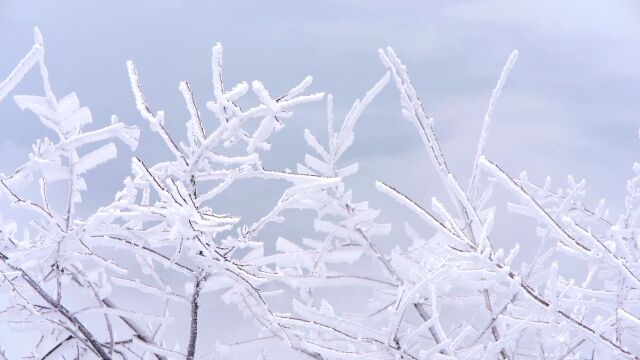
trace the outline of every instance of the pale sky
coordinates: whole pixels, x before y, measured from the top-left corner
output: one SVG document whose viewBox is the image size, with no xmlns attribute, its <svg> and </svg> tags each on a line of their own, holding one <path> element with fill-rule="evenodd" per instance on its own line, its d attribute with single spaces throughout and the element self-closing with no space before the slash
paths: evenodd
<svg viewBox="0 0 640 360">
<path fill-rule="evenodd" d="M 521 54 L 497 105 L 486 155 L 514 175 L 528 169 L 530 178 L 542 182 L 546 175 L 552 175 L 556 187 L 566 184 L 566 174 L 586 179 L 591 205 L 604 196 L 613 209 L 620 209 L 633 162 L 640 160 L 640 3 L 634 0 L 609 2 L 597 1 L 370 1 L 364 2 L 238 1 L 50 1 L 0 0 L 0 79 L 4 78 L 32 45 L 33 28 L 38 25 L 45 38 L 46 58 L 54 90 L 60 96 L 76 90 L 81 103 L 91 108 L 95 123 L 107 124 L 112 113 L 144 130 L 137 155 L 150 162 L 163 158 L 158 139 L 151 134 L 135 108 L 124 61 L 135 60 L 147 100 L 154 110 L 166 109 L 168 126 L 176 134 L 182 134 L 187 113 L 176 84 L 183 79 L 190 82 L 201 108 L 212 96 L 210 60 L 212 47 L 217 41 L 224 45 L 224 79 L 230 84 L 259 78 L 274 95 L 285 91 L 309 74 L 315 78 L 312 90 L 334 94 L 338 120 L 385 72 L 376 55 L 379 47 L 392 46 L 407 66 L 427 111 L 435 118 L 435 128 L 450 164 L 463 184 L 467 182 L 484 111 L 503 64 L 514 48 Z M 399 207 L 374 192 L 373 181 L 381 178 L 424 203 L 443 194 L 413 126 L 401 117 L 397 91 L 391 83 L 364 115 L 356 129 L 356 141 L 346 159 L 361 162 L 361 173 L 350 182 L 356 186 L 356 198 L 370 199 L 393 222 L 405 220 Z M 0 105 L 0 172 L 7 173 L 24 161 L 36 137 L 49 135 L 32 114 L 22 113 L 8 96 Z M 308 150 L 301 135 L 305 127 L 324 137 L 325 105 L 306 105 L 273 140 L 273 151 L 263 157 L 271 168 L 294 168 Z M 95 170 L 87 179 L 91 199 L 81 208 L 85 210 L 108 203 L 128 172 L 131 152 L 119 145 L 120 159 Z M 37 73 L 31 73 L 11 95 L 41 92 Z M 535 226 L 522 220 L 504 221 L 495 221 L 505 239 L 514 234 L 514 223 Z M 245 210 L 247 218 L 260 216 L 260 207 Z M 249 199 L 257 193 L 248 190 L 239 195 Z M 3 212 L 7 199 L 0 199 Z"/>
<path fill-rule="evenodd" d="M 60 95 L 76 90 L 82 103 L 90 107 L 97 121 L 107 122 L 113 112 L 124 121 L 145 127 L 135 110 L 124 63 L 128 58 L 136 61 L 148 99 L 154 109 L 166 109 L 172 128 L 180 132 L 186 115 L 176 83 L 187 79 L 202 103 L 210 98 L 210 48 L 217 41 L 225 46 L 225 80 L 231 83 L 259 78 L 276 94 L 309 74 L 315 77 L 314 89 L 335 94 L 337 110 L 344 111 L 384 73 L 375 51 L 382 46 L 392 46 L 408 66 L 414 82 L 427 108 L 436 120 L 436 129 L 460 178 L 466 176 L 485 107 L 502 64 L 514 48 L 520 51 L 519 60 L 497 106 L 487 154 L 512 172 L 528 169 L 532 177 L 573 175 L 587 178 L 594 192 L 621 196 L 623 182 L 640 146 L 637 136 L 640 114 L 638 98 L 640 80 L 640 4 L 634 1 L 600 2 L 596 1 L 486 2 L 409 1 L 393 4 L 386 1 L 369 1 L 363 6 L 336 1 L 318 2 L 243 2 L 189 1 L 142 1 L 130 2 L 66 1 L 46 2 L 4 0 L 0 4 L 0 74 L 7 74 L 32 44 L 32 28 L 39 25 L 45 37 L 47 59 L 54 88 Z M 358 128 L 359 144 L 352 155 L 365 160 L 392 158 L 397 160 L 421 150 L 410 125 L 400 118 L 396 95 L 390 87 L 369 111 Z M 0 139 L 0 147 L 21 151 L 23 157 L 41 128 L 34 117 L 22 114 L 9 99 L 0 104 L 3 132 L 13 134 Z M 291 136 L 305 127 L 322 131 L 324 106 L 308 106 L 309 115 L 294 122 L 289 129 Z M 37 77 L 33 74 L 15 93 L 37 89 Z M 152 154 L 154 138 L 144 135 L 140 152 Z M 290 147 L 280 147 L 282 156 L 303 142 L 300 135 Z M 14 166 L 19 159 L 14 158 L 2 162 Z"/>
</svg>

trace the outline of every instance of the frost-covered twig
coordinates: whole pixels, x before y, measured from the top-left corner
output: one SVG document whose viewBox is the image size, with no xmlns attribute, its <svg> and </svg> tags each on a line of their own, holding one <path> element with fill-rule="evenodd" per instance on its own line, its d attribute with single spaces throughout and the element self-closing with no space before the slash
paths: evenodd
<svg viewBox="0 0 640 360">
<path fill-rule="evenodd" d="M 77 329 L 91 346 L 93 351 L 103 360 L 109 360 L 111 358 L 106 352 L 90 330 L 84 326 L 82 322 L 65 307 L 54 299 L 25 271 L 17 266 L 11 265 L 10 260 L 4 253 L 0 252 L 0 260 L 7 266 L 14 271 L 19 272 L 24 281 L 46 302 Z"/>
<path fill-rule="evenodd" d="M 478 194 L 478 189 L 477 182 L 479 178 L 479 162 L 484 153 L 484 151 L 489 132 L 491 120 L 495 105 L 505 84 L 511 70 L 515 64 L 518 56 L 518 51 L 514 50 L 509 57 L 502 70 L 498 81 L 493 91 L 484 117 L 473 166 L 472 174 L 470 180 L 469 187 L 467 193 L 474 202 Z"/>
<path fill-rule="evenodd" d="M 554 191 L 530 182 L 524 173 L 516 180 L 483 156 L 495 103 L 518 53 L 511 54 L 494 90 L 485 115 L 468 188 L 465 192 L 451 171 L 429 118 L 402 62 L 390 48 L 379 52 L 387 72 L 353 105 L 340 124 L 336 124 L 332 95 L 327 95 L 327 144 L 307 129 L 303 134 L 311 152 L 302 155 L 295 171 L 270 167 L 262 154 L 278 144 L 279 133 L 298 106 L 322 100 L 324 93 L 306 93 L 313 80 L 310 75 L 276 97 L 258 80 L 225 86 L 222 78 L 222 45 L 212 47 L 212 98 L 203 109 L 186 81 L 178 85 L 187 113 L 184 143 L 164 125 L 165 112 L 152 112 L 146 102 L 133 62 L 127 64 L 137 110 L 172 154 L 157 164 L 133 155 L 130 173 L 112 202 L 94 211 L 77 206 L 86 192 L 85 173 L 117 156 L 116 138 L 135 150 L 140 131 L 113 118 L 109 126 L 86 130 L 93 118 L 74 93 L 58 99 L 53 93 L 43 55 L 41 36 L 36 32 L 36 46 L 0 86 L 2 97 L 12 90 L 23 75 L 38 62 L 45 96 L 15 96 L 18 106 L 34 113 L 57 140 L 38 139 L 27 162 L 0 179 L 0 188 L 10 203 L 31 211 L 30 229 L 0 218 L 0 250 L 6 270 L 0 273 L 0 287 L 8 296 L 0 311 L 0 321 L 34 330 L 41 338 L 31 356 L 60 357 L 139 358 L 176 359 L 223 356 L 229 350 L 242 357 L 245 349 L 280 344 L 301 355 L 318 360 L 375 358 L 388 359 L 572 358 L 599 357 L 640 358 L 637 344 L 640 307 L 640 251 L 636 243 L 640 218 L 640 165 L 634 165 L 635 177 L 628 181 L 624 210 L 617 222 L 611 220 L 602 202 L 594 211 L 583 205 L 585 182 L 568 177 L 568 188 Z M 345 162 L 345 154 L 355 142 L 357 123 L 368 114 L 366 109 L 392 78 L 399 91 L 403 115 L 414 124 L 453 206 L 432 197 L 429 208 L 390 185 L 377 181 L 376 188 L 431 225 L 431 231 L 421 232 L 404 223 L 410 246 L 403 246 L 389 224 L 379 223 L 381 211 L 356 198 L 363 195 L 347 185 L 361 165 Z M 491 237 L 493 227 L 502 224 L 492 203 L 492 183 L 496 180 L 515 192 L 520 204 L 507 204 L 508 210 L 538 219 L 539 251 L 529 260 L 517 244 L 507 249 L 498 248 Z M 219 326 L 197 310 L 214 298 L 236 307 L 255 327 L 255 341 L 245 339 L 224 344 L 198 340 L 205 326 Z M 263 214 L 221 211 L 220 199 L 234 193 L 240 181 L 255 184 L 277 180 L 285 187 L 280 198 L 267 206 Z M 567 279 L 563 271 L 566 259 L 559 256 L 568 255 L 586 268 L 584 279 Z M 165 332 L 170 321 L 190 322 L 189 331 L 179 342 Z M 63 204 L 57 201 L 49 184 L 58 180 L 70 189 Z M 306 222 L 290 216 L 295 212 L 314 219 L 310 235 L 298 228 Z M 37 178 L 39 199 L 31 199 L 28 179 Z M 184 318 L 171 313 L 175 307 L 188 307 L 191 316 Z M 84 321 L 89 313 L 98 313 L 106 321 Z M 145 308 L 135 312 L 137 300 L 144 301 Z M 260 348 L 259 358 L 267 357 L 267 348 Z M 555 247 L 546 240 L 558 237 Z M 266 200 L 255 196 L 250 203 Z"/>
<path fill-rule="evenodd" d="M 20 61 L 8 76 L 7 78 L 0 83 L 0 101 L 2 101 L 6 96 L 20 81 L 26 74 L 40 59 L 44 54 L 44 49 L 40 39 L 39 31 L 36 27 L 35 32 L 36 42 L 25 56 Z"/>
<path fill-rule="evenodd" d="M 196 343 L 198 332 L 198 316 L 200 296 L 202 288 L 203 283 L 206 282 L 209 275 L 205 274 L 203 275 L 198 275 L 194 283 L 194 287 L 192 296 L 191 301 L 191 321 L 190 326 L 189 341 L 187 346 L 187 350 L 186 359 L 190 360 L 194 359 L 196 350 Z"/>
</svg>

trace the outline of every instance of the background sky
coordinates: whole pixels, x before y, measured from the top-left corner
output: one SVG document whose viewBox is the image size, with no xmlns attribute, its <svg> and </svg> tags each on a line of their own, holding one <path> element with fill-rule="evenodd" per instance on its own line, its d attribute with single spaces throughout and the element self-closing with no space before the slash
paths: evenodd
<svg viewBox="0 0 640 360">
<path fill-rule="evenodd" d="M 137 155 L 151 164 L 167 155 L 136 111 L 126 72 L 125 60 L 135 60 L 147 100 L 154 111 L 165 109 L 169 130 L 181 135 L 188 115 L 177 87 L 178 81 L 189 80 L 201 109 L 212 96 L 210 60 L 211 46 L 220 41 L 224 47 L 224 79 L 227 84 L 260 79 L 273 94 L 281 94 L 309 74 L 315 77 L 312 89 L 334 94 L 338 120 L 344 116 L 355 99 L 361 96 L 385 73 L 376 52 L 379 47 L 392 46 L 406 64 L 427 111 L 435 118 L 435 128 L 450 165 L 464 185 L 468 180 L 484 110 L 503 64 L 514 48 L 521 52 L 497 106 L 487 148 L 487 156 L 512 174 L 528 169 L 530 178 L 541 182 L 549 174 L 560 187 L 568 174 L 587 179 L 590 205 L 603 196 L 614 211 L 621 208 L 632 163 L 639 159 L 640 93 L 640 3 L 634 0 L 609 2 L 593 1 L 368 1 L 364 2 L 242 1 L 51 1 L 0 0 L 0 78 L 4 78 L 32 45 L 34 25 L 44 34 L 47 62 L 54 91 L 59 97 L 76 90 L 81 103 L 91 108 L 95 123 L 106 124 L 112 114 L 144 129 Z M 361 173 L 350 182 L 356 187 L 356 199 L 371 199 L 389 221 L 396 222 L 406 219 L 399 207 L 374 193 L 373 180 L 382 179 L 427 205 L 432 196 L 443 196 L 438 181 L 412 125 L 401 117 L 397 91 L 391 84 L 364 114 L 356 129 L 356 141 L 345 160 L 361 162 Z M 48 134 L 33 115 L 21 112 L 9 96 L 0 105 L 0 172 L 7 173 L 26 160 L 34 139 Z M 262 158 L 269 168 L 295 168 L 306 150 L 302 136 L 305 127 L 325 139 L 325 105 L 314 104 L 305 106 L 273 140 L 273 150 Z M 86 211 L 109 202 L 129 170 L 130 151 L 119 145 L 120 159 L 96 169 L 87 179 L 90 195 L 81 210 Z M 519 235 L 535 225 L 506 215 L 495 222 L 504 244 L 533 240 Z M 40 93 L 40 80 L 34 71 L 12 93 Z M 232 208 L 258 195 L 248 187 L 222 205 Z M 267 199 L 263 205 L 241 210 L 248 219 L 257 217 L 270 207 Z M 280 190 L 268 187 L 264 197 L 278 199 Z M 6 200 L 0 206 L 5 212 Z"/>
<path fill-rule="evenodd" d="M 211 98 L 210 49 L 218 41 L 225 46 L 225 80 L 229 83 L 260 78 L 273 93 L 281 93 L 308 74 L 315 76 L 314 90 L 334 93 L 339 116 L 384 73 L 375 51 L 381 46 L 392 46 L 405 62 L 428 111 L 435 119 L 438 134 L 459 179 L 468 174 L 484 109 L 502 65 L 513 49 L 518 49 L 521 55 L 497 107 L 487 154 L 513 173 L 527 168 L 534 179 L 549 175 L 561 179 L 568 173 L 587 178 L 592 193 L 620 198 L 625 179 L 640 147 L 637 134 L 640 116 L 640 4 L 634 1 L 599 2 L 595 1 L 513 1 L 506 4 L 500 1 L 409 1 L 392 4 L 386 1 L 367 1 L 366 5 L 336 1 L 312 2 L 245 1 L 241 2 L 194 1 L 186 2 L 168 0 L 127 2 L 69 1 L 44 2 L 4 0 L 0 2 L 0 74 L 7 74 L 32 45 L 32 28 L 39 25 L 44 35 L 53 87 L 60 96 L 75 90 L 83 104 L 91 107 L 96 122 L 106 123 L 112 113 L 119 115 L 121 120 L 145 127 L 135 109 L 126 74 L 125 61 L 130 58 L 136 62 L 148 101 L 155 110 L 166 109 L 169 126 L 181 133 L 187 114 L 176 84 L 183 79 L 190 82 L 201 104 Z M 393 162 L 397 166 L 423 155 L 412 126 L 399 117 L 397 94 L 390 88 L 373 104 L 358 127 L 359 140 L 350 155 L 361 161 Z M 10 99 L 0 104 L 0 147 L 16 155 L 2 160 L 2 172 L 24 159 L 32 141 L 44 132 L 35 117 L 21 113 Z M 324 129 L 324 106 L 312 106 L 288 128 L 287 146 L 274 147 L 274 158 L 289 162 L 281 156 L 302 143 L 300 129 L 307 127 L 318 133 Z M 34 72 L 13 94 L 39 90 L 38 77 Z M 143 135 L 140 154 L 152 156 L 158 139 Z M 406 167 L 407 183 L 418 184 L 407 175 L 424 170 L 423 166 Z M 103 168 L 104 174 L 118 174 Z"/>
</svg>

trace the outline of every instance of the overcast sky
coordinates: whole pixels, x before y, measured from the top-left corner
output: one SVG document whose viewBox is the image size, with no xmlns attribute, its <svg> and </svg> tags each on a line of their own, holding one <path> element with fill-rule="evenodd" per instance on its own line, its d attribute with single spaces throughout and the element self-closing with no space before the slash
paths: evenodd
<svg viewBox="0 0 640 360">
<path fill-rule="evenodd" d="M 640 147 L 637 135 L 640 116 L 640 3 L 633 1 L 600 2 L 596 1 L 468 1 L 405 1 L 401 2 L 367 1 L 365 6 L 337 1 L 311 2 L 247 1 L 242 2 L 182 1 L 0 1 L 0 74 L 7 74 L 32 44 L 32 28 L 39 25 L 44 35 L 53 87 L 61 95 L 76 90 L 82 103 L 91 107 L 96 121 L 105 123 L 113 112 L 124 121 L 145 127 L 135 110 L 126 75 L 125 60 L 136 61 L 148 100 L 154 109 L 166 109 L 172 128 L 180 132 L 186 115 L 176 83 L 189 80 L 202 104 L 211 97 L 210 70 L 210 47 L 217 41 L 225 46 L 225 80 L 230 83 L 260 78 L 273 93 L 284 91 L 309 73 L 316 78 L 314 89 L 334 93 L 338 111 L 345 111 L 383 72 L 375 51 L 382 46 L 392 46 L 406 63 L 428 111 L 435 117 L 437 132 L 459 177 L 467 175 L 484 109 L 503 62 L 514 48 L 520 50 L 520 57 L 498 105 L 487 154 L 513 172 L 525 169 L 538 179 L 548 174 L 563 178 L 568 173 L 587 178 L 593 193 L 621 197 L 624 181 Z M 411 159 L 421 149 L 411 126 L 400 118 L 396 92 L 390 87 L 372 107 L 358 127 L 359 140 L 353 154 L 362 161 Z M 0 104 L 1 132 L 0 147 L 22 150 L 18 157 L 2 160 L 2 172 L 19 161 L 42 128 L 33 116 L 20 113 L 11 100 Z M 305 127 L 322 131 L 324 106 L 311 106 L 308 113 L 288 130 L 293 136 Z M 145 133 L 140 151 L 151 153 L 157 140 Z M 15 92 L 38 90 L 35 75 Z M 290 153 L 287 145 L 274 147 Z"/>
<path fill-rule="evenodd" d="M 497 106 L 486 155 L 513 174 L 529 169 L 530 178 L 540 181 L 550 174 L 562 186 L 567 173 L 587 180 L 590 202 L 605 196 L 614 210 L 621 206 L 632 163 L 640 158 L 640 3 L 636 1 L 361 1 L 242 1 L 52 1 L 0 0 L 0 79 L 4 78 L 33 44 L 33 26 L 39 26 L 45 38 L 46 56 L 54 90 L 60 97 L 75 90 L 82 104 L 91 108 L 95 122 L 105 125 L 112 113 L 125 122 L 147 128 L 134 107 L 124 61 L 135 60 L 149 104 L 155 110 L 165 109 L 170 130 L 181 135 L 187 115 L 177 85 L 182 79 L 190 82 L 201 107 L 212 97 L 210 61 L 212 45 L 220 41 L 224 47 L 224 78 L 229 84 L 260 79 L 273 94 L 280 94 L 308 75 L 315 76 L 313 89 L 335 95 L 338 119 L 385 72 L 375 53 L 379 47 L 392 46 L 405 62 L 427 110 L 435 119 L 435 128 L 457 177 L 466 184 L 484 111 L 500 69 L 512 50 L 518 49 L 521 54 Z M 363 197 L 372 192 L 373 179 L 383 179 L 424 202 L 441 192 L 414 128 L 401 117 L 397 91 L 390 85 L 367 111 L 356 129 L 356 142 L 347 159 L 361 162 L 361 174 L 354 181 Z M 25 160 L 35 138 L 48 135 L 34 116 L 20 111 L 8 97 L 0 105 L 0 172 L 7 173 Z M 294 167 L 305 151 L 301 132 L 307 127 L 320 134 L 326 127 L 323 104 L 307 105 L 274 140 L 274 149 L 264 160 L 272 168 Z M 129 169 L 127 148 L 120 146 L 121 160 L 97 169 L 88 179 L 88 188 L 96 190 L 86 208 L 108 203 Z M 158 139 L 145 130 L 137 155 L 152 162 L 162 157 Z M 29 75 L 13 94 L 41 92 L 36 73 Z"/>
</svg>

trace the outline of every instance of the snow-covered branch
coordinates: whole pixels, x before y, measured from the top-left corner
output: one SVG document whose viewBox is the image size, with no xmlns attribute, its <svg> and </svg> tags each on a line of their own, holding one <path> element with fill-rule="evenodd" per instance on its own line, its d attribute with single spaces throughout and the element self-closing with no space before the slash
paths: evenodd
<svg viewBox="0 0 640 360">
<path fill-rule="evenodd" d="M 94 189 L 84 178 L 96 167 L 117 160 L 121 142 L 135 152 L 141 131 L 112 117 L 109 125 L 98 125 L 74 92 L 58 99 L 49 81 L 42 37 L 36 29 L 34 46 L 0 85 L 0 101 L 14 89 L 27 72 L 38 67 L 45 95 L 15 95 L 17 106 L 34 114 L 52 136 L 36 139 L 28 161 L 0 177 L 0 193 L 8 204 L 28 211 L 31 217 L 27 224 L 0 217 L 0 322 L 35 333 L 32 358 L 167 359 L 206 359 L 224 356 L 265 358 L 271 347 L 283 347 L 298 356 L 316 359 L 556 359 L 617 358 L 640 359 L 640 165 L 634 164 L 621 213 L 616 221 L 602 200 L 594 210 L 584 204 L 587 183 L 568 177 L 567 187 L 552 191 L 550 178 L 542 185 L 531 182 L 523 172 L 517 179 L 484 156 L 494 108 L 519 53 L 514 50 L 503 68 L 484 116 L 466 192 L 453 172 L 437 136 L 437 129 L 412 83 L 407 68 L 391 48 L 378 51 L 385 71 L 342 118 L 335 114 L 333 95 L 326 95 L 326 137 L 304 130 L 308 150 L 299 154 L 295 171 L 272 166 L 263 153 L 287 142 L 280 133 L 298 108 L 325 100 L 323 92 L 308 92 L 314 79 L 309 75 L 279 95 L 258 80 L 237 82 L 235 86 L 224 86 L 222 44 L 213 45 L 211 56 L 211 99 L 201 102 L 185 80 L 177 85 L 186 109 L 184 135 L 165 125 L 165 112 L 151 110 L 142 90 L 143 80 L 132 61 L 126 62 L 135 108 L 169 156 L 155 163 L 136 154 L 131 157 L 130 172 L 111 202 L 96 209 L 77 206 Z M 349 188 L 361 165 L 344 156 L 356 141 L 357 127 L 370 114 L 368 108 L 391 80 L 400 95 L 401 115 L 412 123 L 451 202 L 433 194 L 428 205 L 392 183 L 377 181 L 374 188 L 396 201 L 386 210 L 424 222 L 429 230 L 416 230 L 406 221 L 404 234 L 392 231 L 372 202 L 358 200 L 365 195 L 362 188 Z M 500 249 L 493 228 L 506 224 L 497 206 L 536 219 L 537 252 L 523 251 L 517 242 Z M 244 337 L 225 342 L 207 337 L 209 327 L 223 327 L 217 312 L 229 305 L 246 318 Z M 225 210 L 220 200 L 237 193 L 240 181 L 259 188 L 269 181 L 284 186 L 274 199 L 253 196 L 243 209 Z M 494 184 L 511 191 L 513 204 L 492 197 Z M 5 358 L 11 343 L 0 338 L 0 359 Z M 177 324 L 189 330 L 177 337 L 166 329 Z M 525 227 L 510 235 L 527 242 Z M 566 268 L 585 270 L 572 277 Z M 64 188 L 63 196 L 50 195 Z"/>
</svg>

